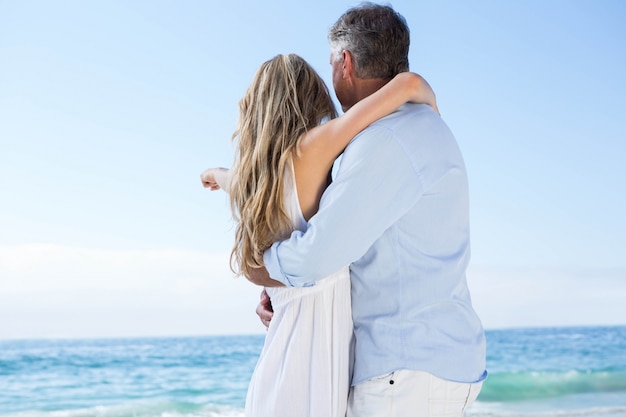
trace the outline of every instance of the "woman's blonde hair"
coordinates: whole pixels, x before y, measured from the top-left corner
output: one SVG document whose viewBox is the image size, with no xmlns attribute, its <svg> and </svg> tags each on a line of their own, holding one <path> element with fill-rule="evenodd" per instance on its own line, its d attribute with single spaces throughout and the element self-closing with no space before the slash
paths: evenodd
<svg viewBox="0 0 626 417">
<path fill-rule="evenodd" d="M 245 95 L 239 103 L 240 113 L 238 127 L 233 136 L 237 146 L 234 166 L 231 174 L 230 199 L 236 226 L 235 242 L 231 255 L 231 267 L 235 273 L 248 275 L 252 269 L 263 265 L 263 254 L 274 242 L 288 237 L 294 226 L 284 206 L 284 176 L 294 152 L 298 152 L 298 143 L 304 133 L 321 123 L 323 119 L 336 117 L 336 111 L 328 90 L 322 79 L 306 61 L 296 54 L 277 56 L 261 65 Z"/>
</svg>

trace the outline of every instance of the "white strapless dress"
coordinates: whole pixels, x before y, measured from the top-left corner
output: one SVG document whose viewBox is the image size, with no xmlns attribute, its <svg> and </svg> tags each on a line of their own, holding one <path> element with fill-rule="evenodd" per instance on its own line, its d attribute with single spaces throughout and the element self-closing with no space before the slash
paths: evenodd
<svg viewBox="0 0 626 417">
<path fill-rule="evenodd" d="M 348 266 L 317 282 L 315 286 L 303 288 L 267 288 L 275 312 L 268 330 L 263 348 L 252 376 L 247 395 L 245 410 L 245 417 L 345 417 L 352 366 L 352 349 L 353 329 L 350 292 L 349 267 Z M 285 190 L 286 206 L 297 228 L 304 231 L 306 225 L 298 201 L 292 170 L 286 178 Z"/>
</svg>

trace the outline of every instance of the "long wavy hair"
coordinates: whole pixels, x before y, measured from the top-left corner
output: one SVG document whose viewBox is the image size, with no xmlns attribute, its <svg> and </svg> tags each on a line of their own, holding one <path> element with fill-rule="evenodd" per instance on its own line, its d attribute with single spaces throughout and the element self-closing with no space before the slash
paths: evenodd
<svg viewBox="0 0 626 417">
<path fill-rule="evenodd" d="M 248 275 L 252 269 L 263 266 L 263 254 L 273 243 L 286 237 L 293 231 L 294 226 L 284 206 L 284 177 L 290 167 L 291 156 L 298 152 L 298 144 L 304 133 L 318 125 L 325 119 L 331 119 L 337 116 L 334 105 L 324 82 L 310 65 L 298 55 L 291 54 L 277 56 L 261 65 L 245 95 L 239 103 L 240 114 L 237 128 L 232 137 L 236 144 L 235 160 L 231 175 L 230 200 L 236 227 L 235 243 L 231 255 L 231 269 L 238 275 Z"/>
</svg>

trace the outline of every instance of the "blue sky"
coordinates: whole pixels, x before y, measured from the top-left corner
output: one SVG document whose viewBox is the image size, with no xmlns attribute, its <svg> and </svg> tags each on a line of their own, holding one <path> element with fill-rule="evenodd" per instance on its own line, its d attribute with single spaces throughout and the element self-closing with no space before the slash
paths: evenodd
<svg viewBox="0 0 626 417">
<path fill-rule="evenodd" d="M 254 313 L 259 290 L 244 280 L 233 278 L 227 266 L 233 231 L 226 195 L 202 189 L 198 175 L 207 166 L 229 166 L 233 153 L 230 137 L 237 121 L 237 105 L 260 63 L 279 53 L 296 53 L 308 60 L 331 86 L 327 28 L 356 1 L 233 1 L 216 4 L 206 1 L 0 1 L 0 338 L 43 337 L 88 337 L 244 333 L 263 332 Z M 621 1 L 399 1 L 391 2 L 411 26 L 411 69 L 425 76 L 437 93 L 440 112 L 455 134 L 466 159 L 470 178 L 473 254 L 469 275 L 475 306 L 487 328 L 525 326 L 626 324 L 626 120 L 623 101 L 626 96 L 626 4 Z"/>
</svg>

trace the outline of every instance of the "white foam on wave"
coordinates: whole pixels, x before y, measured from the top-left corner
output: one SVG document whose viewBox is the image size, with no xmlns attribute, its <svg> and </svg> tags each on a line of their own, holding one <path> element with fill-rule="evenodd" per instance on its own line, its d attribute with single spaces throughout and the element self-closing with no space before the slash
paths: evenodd
<svg viewBox="0 0 626 417">
<path fill-rule="evenodd" d="M 224 405 L 210 404 L 202 406 L 178 405 L 170 403 L 163 403 L 161 404 L 129 404 L 110 406 L 98 406 L 89 408 L 48 411 L 25 411 L 7 414 L 0 414 L 0 417 L 244 417 L 244 409 Z"/>
<path fill-rule="evenodd" d="M 541 410 L 525 407 L 521 404 L 501 403 L 492 403 L 488 404 L 482 403 L 476 403 L 466 410 L 466 417 L 626 417 L 626 406 L 617 406 L 595 407 L 572 409 L 564 409 L 560 408 L 547 410 L 543 409 Z"/>
</svg>

